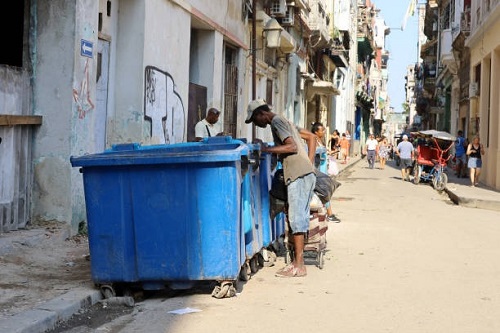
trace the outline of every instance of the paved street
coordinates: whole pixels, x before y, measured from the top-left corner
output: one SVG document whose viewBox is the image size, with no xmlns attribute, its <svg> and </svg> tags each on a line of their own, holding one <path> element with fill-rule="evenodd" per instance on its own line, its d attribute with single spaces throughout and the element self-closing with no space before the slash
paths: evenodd
<svg viewBox="0 0 500 333">
<path fill-rule="evenodd" d="M 361 160 L 341 174 L 340 180 L 343 184 L 339 189 L 333 202 L 334 211 L 342 220 L 341 224 L 330 223 L 327 235 L 328 246 L 324 269 L 317 268 L 312 260 L 308 263 L 308 277 L 286 279 L 274 277 L 275 271 L 284 265 L 283 258 L 278 258 L 277 266 L 263 268 L 247 282 L 238 284 L 238 296 L 222 300 L 213 298 L 207 293 L 158 295 L 137 304 L 134 312 L 101 326 L 98 331 L 127 332 L 360 332 L 500 332 L 500 263 L 497 259 L 500 255 L 500 232 L 499 213 L 495 211 L 461 207 L 453 204 L 445 193 L 440 194 L 427 184 L 415 185 L 401 180 L 399 170 L 394 169 L 392 162 L 383 170 L 367 168 L 366 160 Z M 182 315 L 167 313 L 187 307 L 201 311 Z M 90 332 L 81 328 L 78 332 Z"/>
</svg>

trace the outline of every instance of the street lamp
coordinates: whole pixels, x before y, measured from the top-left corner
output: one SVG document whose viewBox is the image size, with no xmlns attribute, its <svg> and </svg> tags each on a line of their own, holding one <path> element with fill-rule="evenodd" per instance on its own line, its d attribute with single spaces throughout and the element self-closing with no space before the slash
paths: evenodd
<svg viewBox="0 0 500 333">
<path fill-rule="evenodd" d="M 266 24 L 263 30 L 264 36 L 266 40 L 266 44 L 267 48 L 278 48 L 280 45 L 280 38 L 282 30 L 282 28 L 278 21 L 276 19 L 272 18 Z"/>
</svg>

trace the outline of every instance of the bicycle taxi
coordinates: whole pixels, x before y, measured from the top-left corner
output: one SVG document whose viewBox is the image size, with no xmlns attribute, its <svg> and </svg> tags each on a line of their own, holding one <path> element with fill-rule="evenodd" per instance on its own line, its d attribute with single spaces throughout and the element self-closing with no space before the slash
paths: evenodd
<svg viewBox="0 0 500 333">
<path fill-rule="evenodd" d="M 432 182 L 433 188 L 440 192 L 446 188 L 448 177 L 446 173 L 447 164 L 452 156 L 450 151 L 454 144 L 456 137 L 444 131 L 428 130 L 410 133 L 416 143 L 416 158 L 413 169 L 414 183 L 418 185 L 421 181 Z"/>
</svg>

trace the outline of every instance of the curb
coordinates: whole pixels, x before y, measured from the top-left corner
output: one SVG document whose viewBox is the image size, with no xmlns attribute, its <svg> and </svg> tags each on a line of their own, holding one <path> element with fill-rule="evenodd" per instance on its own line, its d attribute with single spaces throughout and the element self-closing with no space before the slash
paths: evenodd
<svg viewBox="0 0 500 333">
<path fill-rule="evenodd" d="M 63 295 L 48 301 L 34 308 L 0 321 L 0 331 L 12 333 L 27 333 L 44 332 L 51 329 L 54 329 L 59 322 L 67 320 L 76 313 L 83 308 L 87 308 L 95 304 L 103 298 L 99 290 L 92 290 L 81 288 L 77 288 Z"/>
<path fill-rule="evenodd" d="M 449 197 L 452 202 L 457 205 L 469 208 L 476 208 L 489 210 L 496 211 L 500 211 L 500 202 L 492 200 L 488 200 L 472 198 L 466 198 L 460 197 L 447 188 L 445 188 L 445 191 Z"/>
</svg>

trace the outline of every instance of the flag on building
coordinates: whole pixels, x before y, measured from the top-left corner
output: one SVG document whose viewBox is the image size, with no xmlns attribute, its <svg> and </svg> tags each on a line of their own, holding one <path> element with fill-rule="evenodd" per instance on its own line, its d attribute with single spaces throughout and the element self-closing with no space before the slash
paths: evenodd
<svg viewBox="0 0 500 333">
<path fill-rule="evenodd" d="M 401 26 L 401 30 L 404 30 L 407 21 L 409 16 L 413 16 L 414 15 L 417 3 L 417 0 L 409 0 L 409 2 L 407 10 L 403 19 L 402 25 Z"/>
</svg>

